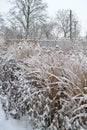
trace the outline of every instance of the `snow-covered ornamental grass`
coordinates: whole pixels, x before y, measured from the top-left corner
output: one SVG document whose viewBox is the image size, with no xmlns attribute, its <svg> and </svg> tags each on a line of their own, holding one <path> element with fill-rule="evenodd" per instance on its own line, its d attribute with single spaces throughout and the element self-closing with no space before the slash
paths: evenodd
<svg viewBox="0 0 87 130">
<path fill-rule="evenodd" d="M 61 50 L 57 50 L 57 48 L 50 50 L 42 50 L 38 44 L 26 43 L 27 42 L 24 43 L 20 43 L 12 45 L 9 46 L 3 56 L 0 57 L 0 93 L 1 97 L 2 107 L 6 115 L 6 118 L 9 118 L 11 116 L 16 119 L 19 119 L 24 116 L 27 116 L 29 120 L 31 120 L 35 129 L 48 130 L 87 130 L 87 60 L 86 56 L 82 53 L 78 52 L 74 54 L 64 54 Z"/>
</svg>

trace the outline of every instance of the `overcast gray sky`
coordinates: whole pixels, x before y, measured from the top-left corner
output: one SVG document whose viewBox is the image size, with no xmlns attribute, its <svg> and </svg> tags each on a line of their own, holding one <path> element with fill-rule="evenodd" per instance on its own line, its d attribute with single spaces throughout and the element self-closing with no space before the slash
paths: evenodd
<svg viewBox="0 0 87 130">
<path fill-rule="evenodd" d="M 80 21 L 81 26 L 82 30 L 82 34 L 84 35 L 87 30 L 87 14 L 86 16 L 87 10 L 87 0 L 42 0 L 46 2 L 47 2 L 48 6 L 48 11 L 49 15 L 54 17 L 57 10 L 60 9 L 69 9 L 73 10 L 76 14 Z M 8 1 L 10 0 L 0 0 L 0 12 L 3 13 L 7 13 L 9 10 L 11 6 Z"/>
</svg>

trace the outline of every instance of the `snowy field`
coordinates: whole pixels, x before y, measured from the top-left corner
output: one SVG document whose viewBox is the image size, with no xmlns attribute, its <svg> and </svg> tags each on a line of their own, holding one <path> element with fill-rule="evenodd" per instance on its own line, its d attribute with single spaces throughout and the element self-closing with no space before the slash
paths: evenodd
<svg viewBox="0 0 87 130">
<path fill-rule="evenodd" d="M 63 44 L 61 48 L 57 46 L 49 48 L 39 46 L 38 43 L 23 41 L 25 42 L 18 42 L 7 44 L 3 43 L 0 47 L 0 96 L 2 100 L 0 106 L 0 124 L 1 130 L 9 130 L 7 129 L 16 130 L 54 130 L 87 130 L 87 51 L 85 46 L 86 44 L 86 40 L 83 48 L 82 41 L 77 41 L 74 47 L 67 48 L 69 43 L 65 44 L 64 48 L 62 50 Z M 78 42 L 79 44 L 81 46 L 78 46 Z M 7 120 L 4 118 L 8 118 Z"/>
</svg>

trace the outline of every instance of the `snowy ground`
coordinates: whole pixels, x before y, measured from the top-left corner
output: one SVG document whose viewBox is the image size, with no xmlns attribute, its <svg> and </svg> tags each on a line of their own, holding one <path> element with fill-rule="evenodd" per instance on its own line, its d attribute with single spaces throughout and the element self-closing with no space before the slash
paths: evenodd
<svg viewBox="0 0 87 130">
<path fill-rule="evenodd" d="M 27 127 L 24 121 L 20 121 L 13 119 L 6 120 L 5 118 L 4 111 L 3 111 L 0 103 L 0 130 L 32 130 L 34 129 L 30 126 L 32 125 L 30 125 Z"/>
</svg>

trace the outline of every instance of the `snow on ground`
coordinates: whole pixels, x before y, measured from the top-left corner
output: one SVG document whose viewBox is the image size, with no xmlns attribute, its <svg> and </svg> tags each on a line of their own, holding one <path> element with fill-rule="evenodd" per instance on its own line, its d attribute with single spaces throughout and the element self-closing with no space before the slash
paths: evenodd
<svg viewBox="0 0 87 130">
<path fill-rule="evenodd" d="M 27 127 L 24 121 L 14 120 L 16 119 L 10 119 L 6 120 L 5 117 L 4 111 L 2 110 L 1 103 L 0 104 L 0 130 L 33 130 L 32 126 L 30 125 Z"/>
</svg>

